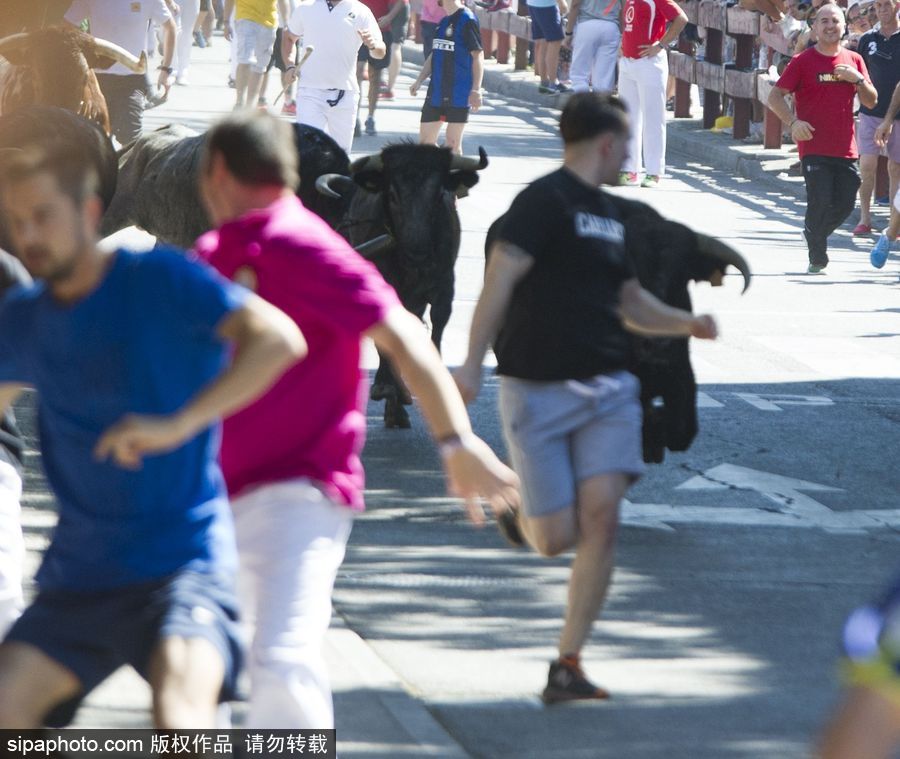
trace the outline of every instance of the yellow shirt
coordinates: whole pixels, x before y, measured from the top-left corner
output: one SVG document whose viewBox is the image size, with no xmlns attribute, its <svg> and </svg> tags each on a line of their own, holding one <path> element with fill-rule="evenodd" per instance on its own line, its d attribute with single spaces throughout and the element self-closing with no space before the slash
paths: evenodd
<svg viewBox="0 0 900 759">
<path fill-rule="evenodd" d="M 273 28 L 277 26 L 278 19 L 277 12 L 276 0 L 236 0 L 235 17 L 237 19 L 249 20 L 267 27 Z"/>
</svg>

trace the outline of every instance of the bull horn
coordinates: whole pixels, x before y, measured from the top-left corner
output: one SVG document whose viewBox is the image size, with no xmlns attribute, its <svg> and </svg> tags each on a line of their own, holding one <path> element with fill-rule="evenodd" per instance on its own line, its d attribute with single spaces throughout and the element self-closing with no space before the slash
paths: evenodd
<svg viewBox="0 0 900 759">
<path fill-rule="evenodd" d="M 23 52 L 27 49 L 29 33 L 19 33 L 0 38 L 0 55 L 7 57 L 9 53 Z"/>
<path fill-rule="evenodd" d="M 371 258 L 376 256 L 388 248 L 393 242 L 393 237 L 388 234 L 383 234 L 355 246 L 355 250 L 361 255 L 366 258 Z"/>
<path fill-rule="evenodd" d="M 487 153 L 483 147 L 479 146 L 479 157 L 477 158 L 458 155 L 452 155 L 450 170 L 475 171 L 482 170 L 487 167 L 488 163 Z"/>
<path fill-rule="evenodd" d="M 136 57 L 126 50 L 115 44 L 106 40 L 98 38 L 90 38 L 93 45 L 95 54 L 105 57 L 110 58 L 115 62 L 122 64 L 135 74 L 141 74 L 145 73 L 147 66 L 147 61 L 146 52 L 142 51 L 140 59 Z"/>
<path fill-rule="evenodd" d="M 383 169 L 383 161 L 381 153 L 376 153 L 365 156 L 363 156 L 353 161 L 350 165 L 350 171 L 352 175 L 363 170 L 380 171 Z"/>
<path fill-rule="evenodd" d="M 703 253 L 733 266 L 739 270 L 744 280 L 743 294 L 750 287 L 751 273 L 747 261 L 731 246 L 714 237 L 698 233 L 698 249 Z"/>
<path fill-rule="evenodd" d="M 336 173 L 327 173 L 319 176 L 316 181 L 315 186 L 318 192 L 323 195 L 331 198 L 338 199 L 342 198 L 341 194 L 331 186 L 332 182 L 344 184 L 346 186 L 352 186 L 353 182 L 350 178 L 342 174 Z"/>
</svg>

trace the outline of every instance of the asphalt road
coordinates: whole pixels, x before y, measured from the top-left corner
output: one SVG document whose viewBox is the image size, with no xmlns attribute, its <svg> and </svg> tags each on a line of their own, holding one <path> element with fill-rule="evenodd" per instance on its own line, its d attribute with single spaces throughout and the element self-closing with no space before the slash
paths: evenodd
<svg viewBox="0 0 900 759">
<path fill-rule="evenodd" d="M 802 757 L 838 692 L 835 669 L 841 620 L 853 606 L 871 597 L 894 572 L 900 522 L 900 305 L 897 257 L 880 273 L 868 266 L 868 244 L 853 242 L 846 231 L 837 235 L 827 276 L 808 277 L 801 233 L 802 204 L 772 186 L 739 180 L 670 152 L 669 175 L 657 190 L 615 190 L 647 201 L 666 215 L 729 241 L 749 259 L 754 283 L 742 298 L 739 276 L 727 277 L 724 288 L 694 287 L 695 310 L 715 312 L 723 335 L 716 343 L 694 343 L 693 356 L 701 392 L 700 435 L 689 452 L 670 456 L 633 488 L 624 509 L 616 572 L 609 603 L 583 656 L 587 671 L 614 694 L 611 702 L 544 709 L 537 700 L 559 631 L 569 559 L 548 560 L 506 547 L 494 529 L 468 526 L 457 503 L 445 497 L 439 461 L 417 413 L 411 431 L 383 430 L 380 405 L 370 404 L 367 448 L 368 512 L 357 521 L 334 596 L 341 623 L 356 633 L 471 757 L 686 757 Z M 490 96 L 467 130 L 467 153 L 483 144 L 492 160 L 481 181 L 459 205 L 464 230 L 453 317 L 445 338 L 445 358 L 451 367 L 462 360 L 471 313 L 481 285 L 483 233 L 526 183 L 556 167 L 561 157 L 553 110 Z M 215 49 L 201 53 L 192 88 L 175 91 L 169 104 L 147 114 L 150 127 L 178 119 L 199 127 L 231 107 L 222 62 Z M 377 112 L 380 136 L 356 141 L 359 155 L 416 132 L 420 102 L 399 94 Z M 53 519 L 50 500 L 33 479 L 25 517 L 33 566 Z M 500 451 L 495 379 L 489 378 L 472 414 L 476 430 Z M 111 686 L 83 722 L 126 720 L 141 710 Z M 399 752 L 347 749 L 347 756 L 399 756 Z M 351 694 L 338 694 L 338 716 L 355 706 Z"/>
</svg>

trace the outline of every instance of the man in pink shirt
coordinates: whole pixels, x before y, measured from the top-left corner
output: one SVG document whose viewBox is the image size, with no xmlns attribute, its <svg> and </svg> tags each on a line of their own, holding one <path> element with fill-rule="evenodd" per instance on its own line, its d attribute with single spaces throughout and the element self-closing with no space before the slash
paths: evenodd
<svg viewBox="0 0 900 759">
<path fill-rule="evenodd" d="M 197 240 L 196 250 L 218 270 L 281 308 L 302 327 L 309 343 L 309 359 L 291 369 L 262 399 L 225 422 L 221 460 L 232 501 L 238 542 L 243 610 L 255 627 L 249 659 L 251 694 L 247 728 L 333 728 L 331 692 L 320 648 L 330 620 L 332 587 L 350 534 L 353 512 L 363 509 L 363 472 L 359 455 L 364 442 L 366 386 L 360 367 L 360 341 L 368 335 L 392 360 L 416 396 L 441 451 L 451 492 L 466 499 L 470 518 L 477 523 L 484 519 L 476 497 L 487 497 L 498 514 L 511 502 L 518 503 L 518 479 L 471 430 L 466 410 L 452 380 L 417 319 L 407 312 L 377 270 L 296 198 L 297 160 L 290 126 L 263 113 L 232 115 L 210 131 L 201 172 L 201 191 L 212 221 L 220 227 Z"/>
</svg>

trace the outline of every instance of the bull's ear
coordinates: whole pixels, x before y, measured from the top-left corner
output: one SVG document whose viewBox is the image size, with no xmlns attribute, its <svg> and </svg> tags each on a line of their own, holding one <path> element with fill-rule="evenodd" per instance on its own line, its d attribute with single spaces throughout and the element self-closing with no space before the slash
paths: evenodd
<svg viewBox="0 0 900 759">
<path fill-rule="evenodd" d="M 457 198 L 462 198 L 468 196 L 468 190 L 476 185 L 479 180 L 479 174 L 475 171 L 451 171 L 445 181 L 445 188 L 449 190 L 455 194 Z"/>
<path fill-rule="evenodd" d="M 352 173 L 352 178 L 355 183 L 366 191 L 374 193 L 382 191 L 384 183 L 383 173 L 380 171 L 371 171 L 364 170 Z"/>
</svg>

